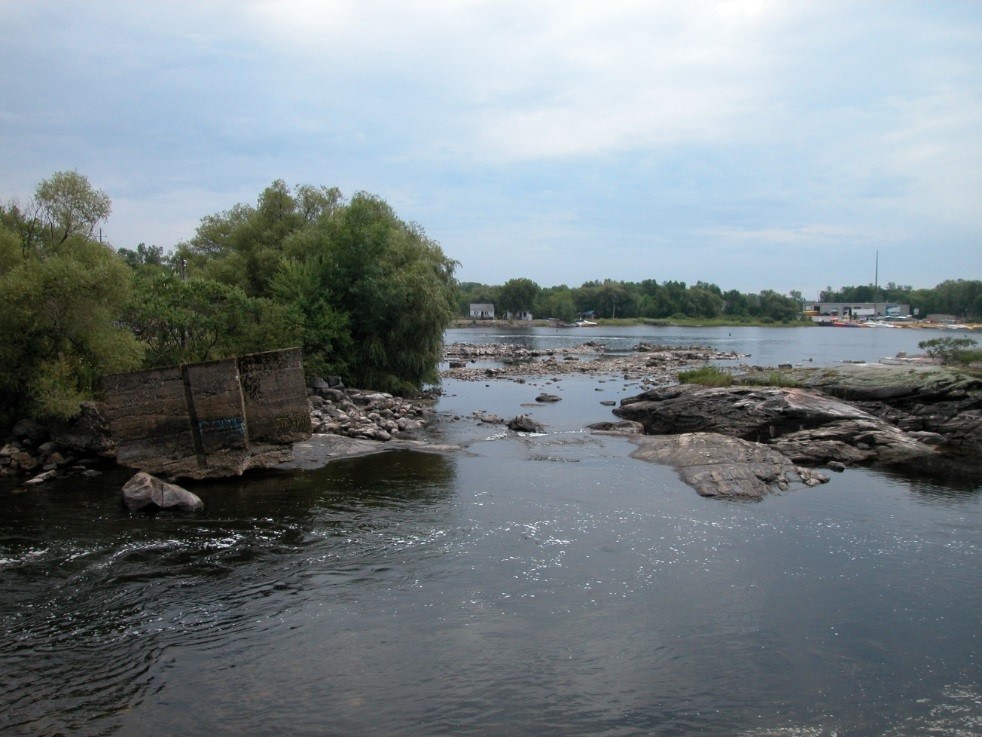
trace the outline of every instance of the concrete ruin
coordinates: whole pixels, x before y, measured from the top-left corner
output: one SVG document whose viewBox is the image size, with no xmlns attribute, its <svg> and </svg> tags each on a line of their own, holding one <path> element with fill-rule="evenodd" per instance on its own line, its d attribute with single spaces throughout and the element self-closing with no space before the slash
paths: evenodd
<svg viewBox="0 0 982 737">
<path fill-rule="evenodd" d="M 112 375 L 104 379 L 107 409 L 118 463 L 159 476 L 199 479 L 239 475 L 251 468 L 270 467 L 293 459 L 292 444 L 311 437 L 311 423 L 299 347 L 201 363 Z"/>
</svg>

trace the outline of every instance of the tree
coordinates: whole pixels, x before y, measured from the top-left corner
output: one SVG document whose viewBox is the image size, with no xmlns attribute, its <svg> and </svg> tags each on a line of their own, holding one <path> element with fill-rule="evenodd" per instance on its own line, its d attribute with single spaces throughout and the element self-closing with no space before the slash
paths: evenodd
<svg viewBox="0 0 982 737">
<path fill-rule="evenodd" d="M 24 253 L 21 239 L 9 229 L 0 238 L 0 342 L 0 420 L 11 421 L 24 414 L 42 418 L 69 418 L 76 413 L 82 401 L 95 395 L 101 375 L 139 367 L 143 347 L 119 321 L 130 293 L 132 272 L 114 252 L 99 243 L 79 235 Z M 17 258 L 10 257 L 11 235 L 22 249 Z"/>
<path fill-rule="evenodd" d="M 348 377 L 358 385 L 399 393 L 417 390 L 426 382 L 438 380 L 437 366 L 442 354 L 443 331 L 454 315 L 456 304 L 456 282 L 452 275 L 458 263 L 446 257 L 438 245 L 426 236 L 421 227 L 403 222 L 383 199 L 365 193 L 359 193 L 333 216 L 322 220 L 317 237 L 322 249 L 321 283 L 327 291 L 331 306 L 348 320 L 351 342 L 351 354 L 347 364 Z"/>
<path fill-rule="evenodd" d="M 539 285 L 527 278 L 516 278 L 508 281 L 499 289 L 496 306 L 496 310 L 502 313 L 518 313 L 532 310 L 537 295 L 540 289 Z"/>
<path fill-rule="evenodd" d="M 3 209 L 0 218 L 4 225 L 18 233 L 25 252 L 63 243 L 74 237 L 86 239 L 92 237 L 98 224 L 108 218 L 111 211 L 111 200 L 103 191 L 93 189 L 87 178 L 76 171 L 62 171 L 39 183 L 33 197 L 23 209 L 14 203 Z"/>
<path fill-rule="evenodd" d="M 146 348 L 144 367 L 166 366 L 217 359 L 252 352 L 290 347 L 300 342 L 301 328 L 299 317 L 269 300 L 248 297 L 241 288 L 202 278 L 182 279 L 169 270 L 141 272 L 138 278 L 136 294 L 125 321 Z"/>
</svg>

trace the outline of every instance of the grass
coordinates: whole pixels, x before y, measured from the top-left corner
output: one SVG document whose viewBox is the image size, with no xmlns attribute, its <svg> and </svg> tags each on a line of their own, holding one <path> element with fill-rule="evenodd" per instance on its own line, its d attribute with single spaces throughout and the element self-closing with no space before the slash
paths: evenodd
<svg viewBox="0 0 982 737">
<path fill-rule="evenodd" d="M 714 366 L 707 365 L 697 369 L 679 372 L 678 377 L 680 383 L 695 384 L 717 387 L 729 386 L 734 383 L 734 377 L 730 374 L 721 370 Z"/>
<path fill-rule="evenodd" d="M 716 367 L 708 365 L 700 368 L 679 372 L 678 379 L 680 383 L 695 384 L 713 387 L 723 387 L 735 384 L 747 384 L 757 386 L 770 386 L 786 388 L 795 388 L 800 387 L 800 383 L 787 374 L 780 371 L 771 371 L 767 374 L 755 373 L 752 378 L 748 377 L 746 381 Z"/>
</svg>

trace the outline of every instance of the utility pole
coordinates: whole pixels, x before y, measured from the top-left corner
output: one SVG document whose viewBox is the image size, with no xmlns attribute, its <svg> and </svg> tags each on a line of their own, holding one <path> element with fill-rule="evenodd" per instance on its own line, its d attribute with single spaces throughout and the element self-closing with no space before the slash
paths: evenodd
<svg viewBox="0 0 982 737">
<path fill-rule="evenodd" d="M 874 295 L 874 317 L 879 316 L 877 303 L 878 301 L 878 251 L 877 249 L 875 259 L 875 272 Z"/>
</svg>

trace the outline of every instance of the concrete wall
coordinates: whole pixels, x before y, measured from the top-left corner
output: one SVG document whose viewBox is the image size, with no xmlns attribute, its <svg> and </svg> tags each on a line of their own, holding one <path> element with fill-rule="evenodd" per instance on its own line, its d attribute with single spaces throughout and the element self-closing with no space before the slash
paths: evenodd
<svg viewBox="0 0 982 737">
<path fill-rule="evenodd" d="M 309 411 L 299 349 L 289 349 L 209 362 L 108 376 L 104 381 L 108 414 L 119 463 L 151 473 L 175 477 L 199 478 L 237 475 L 249 468 L 273 465 L 292 459 L 292 444 L 311 435 Z"/>
</svg>

